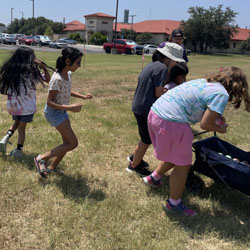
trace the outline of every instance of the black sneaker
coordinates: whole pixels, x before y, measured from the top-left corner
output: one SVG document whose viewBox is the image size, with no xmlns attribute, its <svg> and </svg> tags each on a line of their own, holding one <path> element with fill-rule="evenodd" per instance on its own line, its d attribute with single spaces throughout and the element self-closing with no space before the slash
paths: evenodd
<svg viewBox="0 0 250 250">
<path fill-rule="evenodd" d="M 131 173 L 135 173 L 142 177 L 147 176 L 151 174 L 151 172 L 145 168 L 142 164 L 139 164 L 137 167 L 133 168 L 131 162 L 128 165 L 128 167 L 126 169 L 127 172 Z"/>
<path fill-rule="evenodd" d="M 149 166 L 149 163 L 143 160 L 142 160 L 140 164 L 141 165 L 146 168 L 150 167 Z M 128 162 L 132 162 L 133 160 L 134 155 L 132 153 L 131 155 L 127 157 Z"/>
</svg>

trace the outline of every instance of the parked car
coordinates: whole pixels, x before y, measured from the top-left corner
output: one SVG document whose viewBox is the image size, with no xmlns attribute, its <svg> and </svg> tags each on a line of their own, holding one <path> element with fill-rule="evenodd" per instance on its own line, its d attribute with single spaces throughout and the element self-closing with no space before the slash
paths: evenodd
<svg viewBox="0 0 250 250">
<path fill-rule="evenodd" d="M 74 40 L 67 37 L 64 37 L 59 39 L 60 43 L 62 41 L 64 41 L 68 44 L 74 44 L 72 45 L 77 44 L 77 41 Z"/>
<path fill-rule="evenodd" d="M 45 46 L 49 46 L 49 45 L 51 42 L 50 38 L 48 36 L 42 35 L 37 35 L 35 36 L 34 37 L 34 44 L 36 45 Z"/>
<path fill-rule="evenodd" d="M 68 46 L 66 42 L 67 41 L 63 41 L 55 40 L 51 42 L 49 46 L 49 47 L 54 48 L 66 48 Z"/>
<path fill-rule="evenodd" d="M 1 36 L 1 43 L 6 44 L 16 44 L 16 40 L 14 35 L 8 34 L 4 34 L 2 38 Z"/>
<path fill-rule="evenodd" d="M 22 36 L 18 38 L 18 42 L 19 44 L 32 45 L 34 40 L 33 37 L 34 36 Z"/>
<path fill-rule="evenodd" d="M 136 44 L 134 48 L 135 52 L 135 54 L 140 55 L 142 55 L 144 48 L 144 46 Z"/>
<path fill-rule="evenodd" d="M 133 40 L 121 39 L 117 39 L 113 42 L 108 42 L 103 44 L 103 49 L 104 49 L 106 53 L 111 53 L 111 49 L 116 47 L 117 53 L 134 54 L 136 50 L 135 49 L 135 48 L 137 44 Z"/>
<path fill-rule="evenodd" d="M 156 51 L 157 47 L 156 45 L 149 44 L 145 44 L 144 47 L 144 53 L 147 54 L 152 54 Z"/>
</svg>

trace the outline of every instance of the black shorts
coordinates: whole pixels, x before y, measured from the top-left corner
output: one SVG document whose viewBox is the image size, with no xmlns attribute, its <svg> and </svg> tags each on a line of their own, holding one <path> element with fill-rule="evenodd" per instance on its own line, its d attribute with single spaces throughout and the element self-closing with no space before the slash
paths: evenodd
<svg viewBox="0 0 250 250">
<path fill-rule="evenodd" d="M 25 123 L 29 123 L 33 121 L 33 118 L 34 114 L 29 114 L 31 115 L 14 115 L 13 114 L 12 119 L 16 121 L 20 121 Z"/>
<path fill-rule="evenodd" d="M 134 115 L 137 121 L 138 129 L 140 137 L 142 142 L 146 144 L 150 144 L 152 143 L 150 137 L 148 129 L 147 118 L 147 116 L 142 116 L 135 113 L 134 114 Z"/>
</svg>

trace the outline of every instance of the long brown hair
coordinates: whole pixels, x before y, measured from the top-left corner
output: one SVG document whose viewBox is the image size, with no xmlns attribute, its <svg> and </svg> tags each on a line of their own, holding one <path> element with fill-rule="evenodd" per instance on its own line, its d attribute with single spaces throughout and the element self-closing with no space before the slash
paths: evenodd
<svg viewBox="0 0 250 250">
<path fill-rule="evenodd" d="M 234 106 L 237 110 L 240 106 L 242 101 L 244 102 L 245 110 L 250 113 L 250 101 L 248 84 L 246 76 L 241 69 L 240 69 L 236 67 L 228 67 L 230 68 L 223 69 L 219 72 L 215 74 L 208 76 L 207 79 L 208 82 L 218 82 L 220 83 L 224 86 L 227 91 L 229 95 L 229 100 Z"/>
</svg>

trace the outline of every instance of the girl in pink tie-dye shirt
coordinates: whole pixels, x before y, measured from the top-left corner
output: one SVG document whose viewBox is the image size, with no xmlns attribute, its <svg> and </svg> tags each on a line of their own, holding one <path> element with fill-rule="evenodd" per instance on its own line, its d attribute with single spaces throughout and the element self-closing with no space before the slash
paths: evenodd
<svg viewBox="0 0 250 250">
<path fill-rule="evenodd" d="M 6 146 L 9 141 L 9 138 L 14 134 L 15 130 L 18 130 L 18 139 L 17 148 L 11 151 L 10 154 L 18 158 L 22 156 L 22 150 L 25 139 L 25 131 L 27 123 L 32 122 L 34 114 L 36 111 L 36 85 L 40 82 L 44 81 L 49 82 L 50 78 L 50 75 L 45 64 L 40 60 L 36 58 L 33 49 L 26 47 L 19 47 L 13 54 L 0 68 L 0 93 L 7 95 L 7 110 L 14 121 L 13 125 L 9 129 L 7 133 L 0 142 L 0 152 L 5 153 L 6 151 Z M 43 74 L 39 71 L 43 69 Z"/>
</svg>

